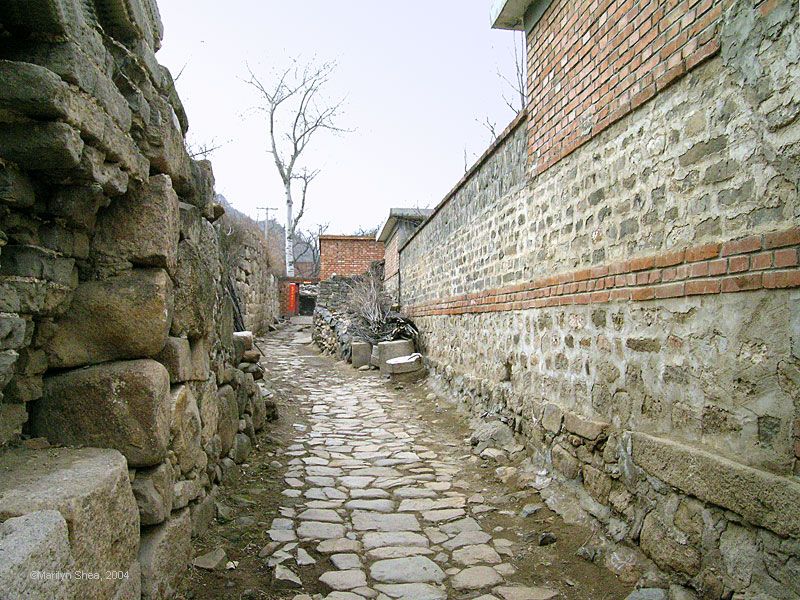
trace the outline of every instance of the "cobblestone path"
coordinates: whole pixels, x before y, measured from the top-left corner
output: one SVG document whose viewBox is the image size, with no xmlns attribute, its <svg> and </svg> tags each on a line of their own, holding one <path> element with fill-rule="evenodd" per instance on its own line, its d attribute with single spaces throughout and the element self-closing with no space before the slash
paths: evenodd
<svg viewBox="0 0 800 600">
<path fill-rule="evenodd" d="M 305 349 L 298 334 L 293 343 L 269 341 L 270 376 L 278 379 L 277 383 L 292 387 L 294 397 L 306 419 L 293 425 L 297 435 L 282 455 L 285 487 L 280 507 L 267 532 L 272 541 L 261 551 L 272 571 L 273 587 L 297 588 L 296 600 L 314 597 L 331 599 L 392 598 L 423 599 L 468 598 L 516 600 L 567 598 L 555 588 L 515 584 L 519 578 L 512 561 L 520 534 L 500 527 L 483 526 L 484 517 L 498 509 L 461 477 L 467 463 L 474 463 L 455 438 L 450 441 L 421 421 L 411 399 L 373 373 L 357 373 Z M 306 587 L 310 574 L 321 583 L 312 590 Z"/>
</svg>

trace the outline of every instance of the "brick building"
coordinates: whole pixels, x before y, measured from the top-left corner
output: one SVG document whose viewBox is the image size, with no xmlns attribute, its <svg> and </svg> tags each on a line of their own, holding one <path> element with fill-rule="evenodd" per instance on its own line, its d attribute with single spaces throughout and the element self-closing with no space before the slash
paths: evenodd
<svg viewBox="0 0 800 600">
<path fill-rule="evenodd" d="M 433 213 L 433 209 L 405 208 L 391 208 L 389 216 L 377 235 L 377 240 L 383 243 L 385 248 L 384 255 L 384 286 L 387 292 L 399 302 L 400 282 L 399 257 L 399 249 L 426 218 Z"/>
<path fill-rule="evenodd" d="M 367 271 L 373 261 L 382 260 L 384 256 L 384 244 L 370 236 L 322 235 L 319 237 L 320 247 L 320 280 L 324 280 L 334 275 L 347 276 L 358 275 Z"/>
</svg>

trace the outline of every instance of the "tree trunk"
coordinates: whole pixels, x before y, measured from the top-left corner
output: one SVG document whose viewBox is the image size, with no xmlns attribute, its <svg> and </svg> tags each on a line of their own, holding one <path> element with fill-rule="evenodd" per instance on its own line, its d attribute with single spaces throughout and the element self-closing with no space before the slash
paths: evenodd
<svg viewBox="0 0 800 600">
<path fill-rule="evenodd" d="M 290 183 L 286 188 L 287 219 L 286 232 L 286 273 L 288 277 L 294 277 L 294 256 L 293 252 L 294 248 L 293 211 L 293 205 L 290 186 Z"/>
</svg>

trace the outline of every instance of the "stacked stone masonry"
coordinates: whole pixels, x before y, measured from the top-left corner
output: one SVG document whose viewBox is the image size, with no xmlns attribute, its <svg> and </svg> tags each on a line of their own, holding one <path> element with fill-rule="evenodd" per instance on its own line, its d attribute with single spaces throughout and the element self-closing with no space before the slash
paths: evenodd
<svg viewBox="0 0 800 600">
<path fill-rule="evenodd" d="M 261 332 L 274 325 L 281 316 L 279 275 L 285 267 L 282 255 L 276 255 L 277 241 L 268 239 L 257 223 L 235 210 L 230 210 L 221 218 L 219 230 L 220 243 L 223 248 L 229 243 L 231 247 L 229 252 L 222 251 L 227 264 L 223 266 L 223 270 L 227 270 L 234 282 L 243 313 L 245 328 L 250 331 Z M 230 219 L 228 213 L 233 213 Z"/>
<path fill-rule="evenodd" d="M 631 18 L 611 18 L 624 8 L 607 11 L 592 27 L 633 27 L 628 39 L 651 39 L 637 54 L 681 57 L 668 87 L 657 84 L 645 103 L 616 94 L 625 110 L 599 127 L 577 110 L 558 112 L 559 129 L 585 132 L 579 144 L 542 136 L 541 87 L 551 85 L 543 73 L 531 66 L 531 102 L 526 122 L 513 124 L 400 251 L 401 305 L 415 319 L 434 380 L 476 415 L 503 415 L 511 421 L 543 474 L 542 493 L 556 509 L 574 515 L 578 511 L 603 529 L 607 543 L 588 555 L 631 581 L 678 590 L 681 598 L 788 598 L 800 595 L 796 567 L 800 558 L 800 303 L 798 248 L 800 244 L 800 105 L 796 99 L 800 74 L 798 3 L 776 0 L 771 2 L 675 3 L 657 30 L 636 24 L 665 8 L 656 2 L 629 8 Z M 543 61 L 571 35 L 579 36 L 563 60 L 609 51 L 582 23 L 580 4 L 554 0 L 529 35 L 529 62 Z M 678 37 L 690 45 L 700 21 L 712 35 L 690 53 L 659 46 L 659 31 L 680 22 Z M 573 15 L 574 27 L 559 27 L 562 37 L 551 35 L 557 15 Z M 582 92 L 566 79 L 558 91 L 568 102 Z M 580 77 L 595 82 L 593 69 Z"/>
<path fill-rule="evenodd" d="M 224 284 L 218 220 L 223 211 L 214 201 L 214 179 L 210 163 L 190 159 L 183 141 L 189 124 L 169 73 L 155 58 L 163 32 L 154 0 L 6 0 L 0 4 L 0 473 L 0 596 L 22 598 L 168 598 L 174 594 L 191 558 L 190 540 L 214 519 L 216 490 L 235 463 L 245 461 L 257 430 L 263 428 L 268 406 L 257 381 L 262 376 L 250 334 L 234 333 L 233 304 Z M 244 300 L 246 322 L 255 328 L 267 318 L 263 306 L 277 306 L 276 291 L 262 270 L 260 244 L 247 242 L 235 277 Z M 32 571 L 118 573 L 120 577 L 66 582 L 27 576 Z"/>
</svg>

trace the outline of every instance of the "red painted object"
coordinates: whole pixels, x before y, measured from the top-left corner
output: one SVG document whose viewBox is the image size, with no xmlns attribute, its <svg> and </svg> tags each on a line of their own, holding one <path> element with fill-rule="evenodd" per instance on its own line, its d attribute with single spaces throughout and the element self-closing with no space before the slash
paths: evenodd
<svg viewBox="0 0 800 600">
<path fill-rule="evenodd" d="M 299 310 L 299 286 L 296 282 L 289 285 L 289 296 L 288 311 L 290 315 L 294 315 L 298 314 Z"/>
</svg>

